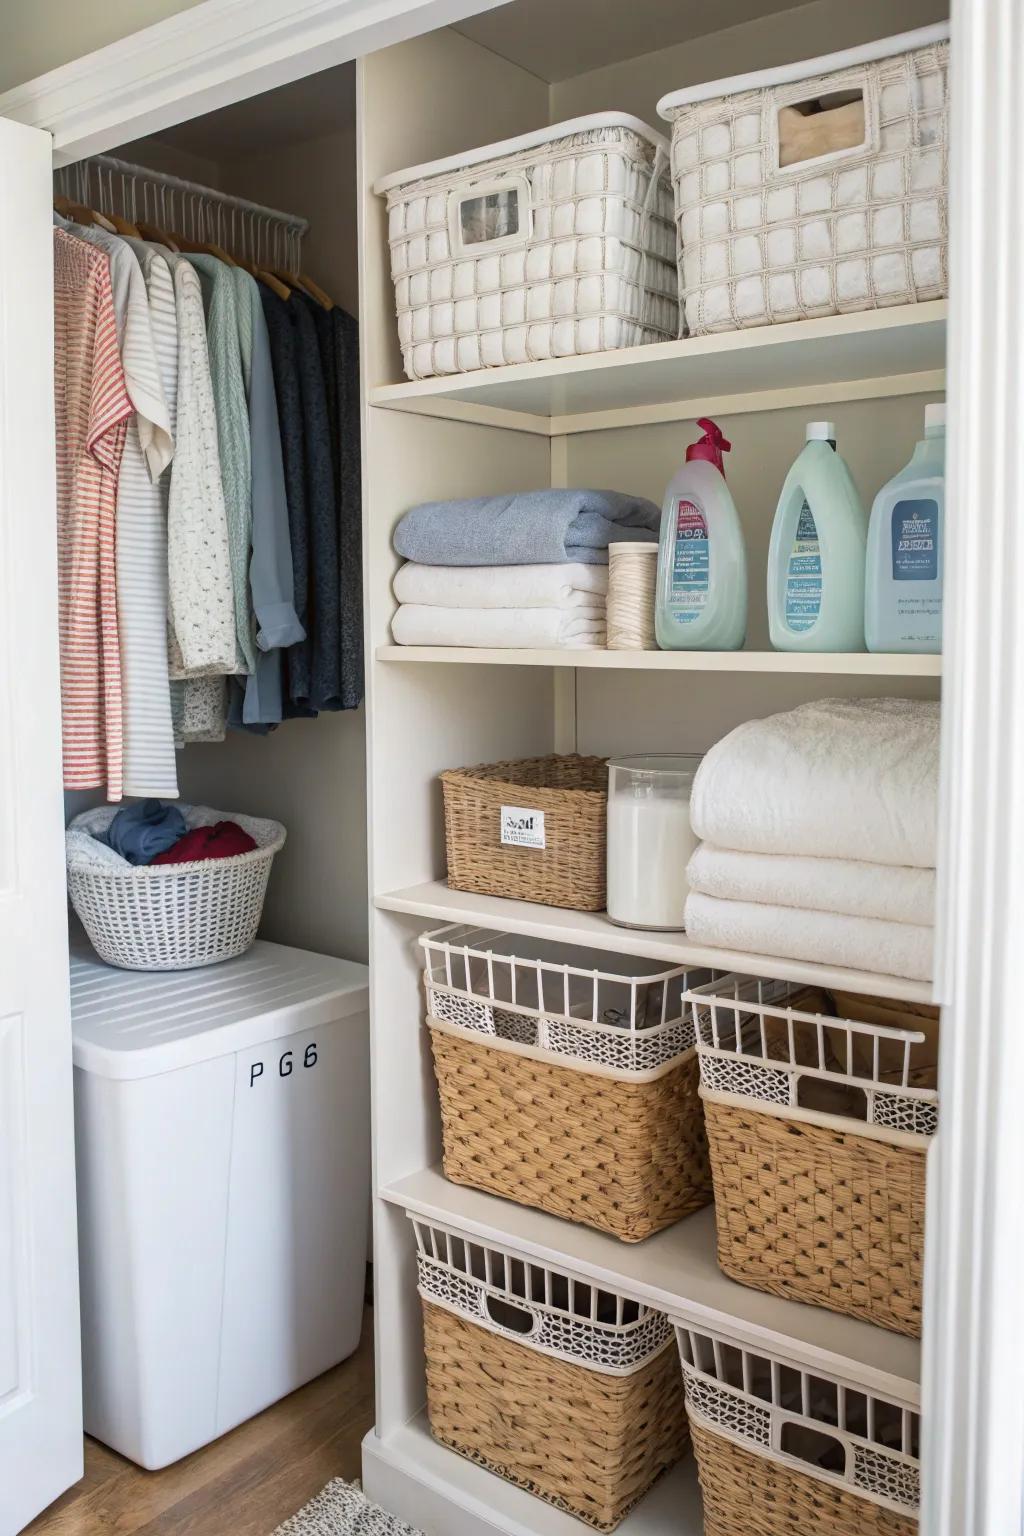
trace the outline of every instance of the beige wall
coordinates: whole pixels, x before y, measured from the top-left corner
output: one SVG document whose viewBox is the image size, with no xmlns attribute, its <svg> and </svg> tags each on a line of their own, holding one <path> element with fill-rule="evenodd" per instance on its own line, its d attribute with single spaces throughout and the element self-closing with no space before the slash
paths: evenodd
<svg viewBox="0 0 1024 1536">
<path fill-rule="evenodd" d="M 0 0 L 0 91 L 11 88 L 200 3 L 200 0 L 104 0 L 94 5 L 81 0 Z"/>
<path fill-rule="evenodd" d="M 657 126 L 656 103 L 662 95 L 685 86 L 782 64 L 798 58 L 811 58 L 947 18 L 950 0 L 814 0 L 790 10 L 745 23 L 557 83 L 551 89 L 553 123 L 593 111 L 616 110 L 629 112 Z"/>
</svg>

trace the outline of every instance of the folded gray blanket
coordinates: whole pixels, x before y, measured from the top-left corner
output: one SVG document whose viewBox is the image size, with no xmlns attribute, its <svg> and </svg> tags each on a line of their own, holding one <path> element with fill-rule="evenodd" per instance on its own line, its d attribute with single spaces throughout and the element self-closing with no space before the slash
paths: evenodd
<svg viewBox="0 0 1024 1536">
<path fill-rule="evenodd" d="M 649 500 L 612 491 L 577 489 L 548 489 L 448 502 L 431 502 L 414 507 L 398 522 L 393 539 L 395 551 L 408 559 L 432 566 L 479 566 L 576 562 L 607 564 L 609 542 L 627 541 L 648 542 L 657 540 L 661 513 Z"/>
</svg>

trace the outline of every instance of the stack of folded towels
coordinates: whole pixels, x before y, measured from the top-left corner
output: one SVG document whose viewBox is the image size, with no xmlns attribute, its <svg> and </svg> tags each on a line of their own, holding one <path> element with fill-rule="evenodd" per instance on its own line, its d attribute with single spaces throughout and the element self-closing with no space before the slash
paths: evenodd
<svg viewBox="0 0 1024 1536">
<path fill-rule="evenodd" d="M 688 865 L 687 935 L 694 943 L 874 971 L 922 981 L 932 977 L 939 754 L 939 705 L 929 700 L 824 700 L 739 727 L 712 748 L 700 766 L 691 798 L 691 824 L 702 841 Z"/>
<path fill-rule="evenodd" d="M 400 605 L 391 623 L 396 644 L 490 648 L 571 649 L 605 647 L 609 542 L 657 541 L 661 511 L 648 500 L 608 491 L 552 489 L 416 506 L 402 518 L 394 533 L 394 548 L 407 560 L 394 579 L 394 594 Z"/>
</svg>

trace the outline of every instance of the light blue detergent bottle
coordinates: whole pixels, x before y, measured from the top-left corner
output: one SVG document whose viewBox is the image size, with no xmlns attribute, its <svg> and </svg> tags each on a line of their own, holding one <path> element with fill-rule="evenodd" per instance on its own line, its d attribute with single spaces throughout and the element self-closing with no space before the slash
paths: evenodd
<svg viewBox="0 0 1024 1536">
<path fill-rule="evenodd" d="M 872 508 L 869 530 L 866 572 L 865 630 L 868 650 L 876 652 L 939 654 L 942 646 L 943 537 L 945 477 L 945 405 L 938 404 L 925 407 L 925 438 L 917 443 L 911 462 L 879 491 Z"/>
<path fill-rule="evenodd" d="M 744 645 L 747 613 L 747 581 L 745 548 L 739 517 L 724 476 L 723 455 L 731 446 L 713 420 L 700 418 L 697 423 L 704 436 L 686 448 L 686 462 L 669 483 L 663 504 L 658 562 L 655 620 L 657 642 L 662 649 L 739 650 Z"/>
<path fill-rule="evenodd" d="M 783 486 L 771 532 L 767 578 L 767 593 L 771 644 L 776 650 L 804 652 L 855 652 L 864 650 L 864 556 L 868 521 L 849 470 L 836 448 L 836 428 L 832 422 L 810 422 L 806 429 L 806 445 L 791 467 Z"/>
</svg>

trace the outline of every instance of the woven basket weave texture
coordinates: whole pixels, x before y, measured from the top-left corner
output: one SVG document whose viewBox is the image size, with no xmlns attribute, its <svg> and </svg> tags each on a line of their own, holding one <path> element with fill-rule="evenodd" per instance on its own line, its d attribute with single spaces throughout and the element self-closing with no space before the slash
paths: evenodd
<svg viewBox="0 0 1024 1536">
<path fill-rule="evenodd" d="M 699 1087 L 699 1064 L 694 1056 L 649 1082 L 630 1082 L 537 1060 L 432 1027 L 430 1032 L 442 1112 L 445 1177 L 609 1233 L 625 1241 L 640 1241 L 711 1202 L 711 1179 Z"/>
<path fill-rule="evenodd" d="M 571 754 L 487 764 L 442 772 L 449 888 L 512 898 L 583 911 L 601 911 L 606 903 L 607 766 L 604 758 Z M 545 820 L 545 848 L 508 846 L 501 844 L 501 812 L 504 805 L 543 811 Z"/>
<path fill-rule="evenodd" d="M 703 1494 L 705 1536 L 807 1536 L 818 1531 L 824 1536 L 917 1536 L 918 1522 L 797 1469 L 747 1450 L 695 1420 L 689 1425 Z"/>
<path fill-rule="evenodd" d="M 947 80 L 949 44 L 941 43 L 784 86 L 767 87 L 671 108 L 673 185 L 681 251 L 680 271 L 687 332 L 696 334 L 941 298 L 947 293 Z M 788 107 L 844 92 L 862 92 L 868 133 L 862 147 L 779 168 L 779 112 Z"/>
<path fill-rule="evenodd" d="M 911 1336 L 920 1336 L 924 1241 L 925 1151 L 730 1105 L 704 1102 L 715 1190 L 719 1265 L 727 1275 L 750 1286 L 791 1299 L 821 1305 Z"/>
<path fill-rule="evenodd" d="M 653 188 L 654 146 L 626 126 L 599 126 L 458 171 L 444 172 L 393 188 L 388 194 L 388 227 L 399 336 L 406 374 L 411 379 L 612 349 L 674 338 L 678 331 L 678 302 L 672 192 L 666 165 L 659 159 Z M 478 187 L 499 202 L 504 188 L 522 201 L 516 230 L 503 238 L 498 230 L 461 248 L 451 202 L 479 209 L 486 199 L 473 196 Z"/>
<path fill-rule="evenodd" d="M 232 813 L 231 818 L 256 841 L 256 849 L 232 857 L 190 863 L 103 868 L 69 865 L 67 872 L 69 896 L 95 950 L 104 961 L 123 969 L 157 971 L 198 968 L 237 956 L 248 950 L 256 939 L 273 858 L 285 842 L 285 829 L 275 821 Z M 198 808 L 190 817 L 190 825 L 209 825 L 226 818 L 226 813 Z"/>
<path fill-rule="evenodd" d="M 443 1444 L 603 1532 L 613 1530 L 659 1476 L 681 1457 L 687 1442 L 682 1376 L 676 1351 L 667 1347 L 630 1376 L 611 1376 L 532 1351 L 527 1344 L 500 1337 L 429 1302 L 423 1300 L 428 1410 L 432 1433 Z"/>
</svg>

